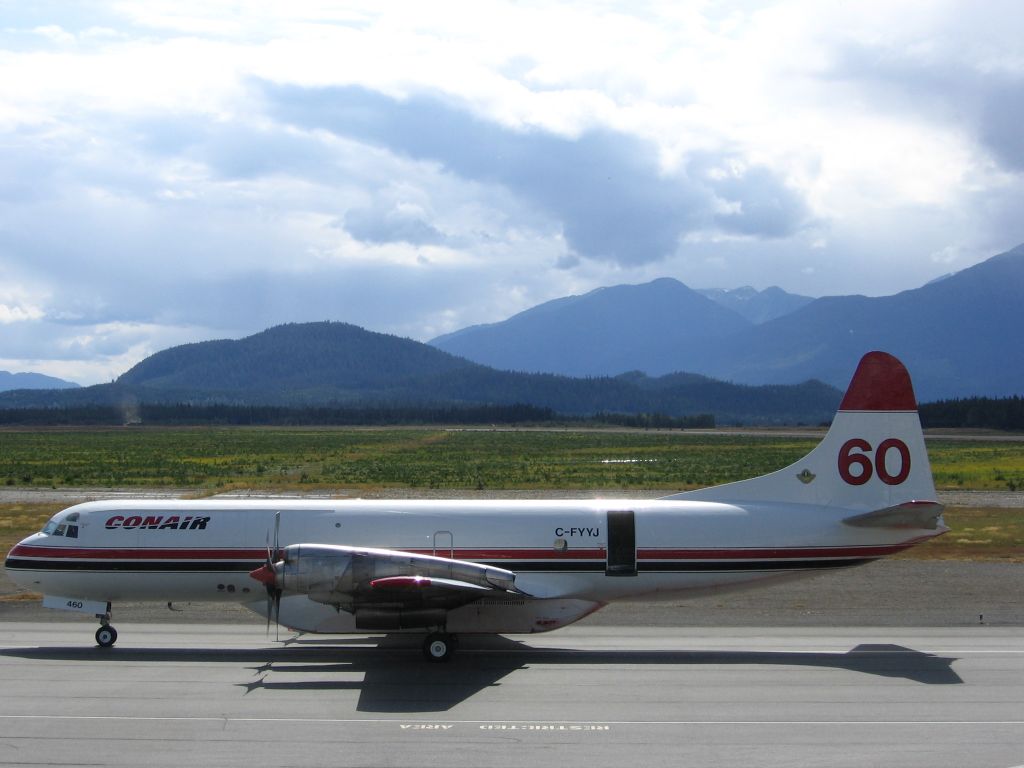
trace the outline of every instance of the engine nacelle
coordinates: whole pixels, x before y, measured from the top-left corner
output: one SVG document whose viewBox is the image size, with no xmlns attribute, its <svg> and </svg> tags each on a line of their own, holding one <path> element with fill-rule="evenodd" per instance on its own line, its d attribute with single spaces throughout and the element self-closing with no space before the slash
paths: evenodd
<svg viewBox="0 0 1024 768">
<path fill-rule="evenodd" d="M 284 548 L 281 560 L 273 565 L 276 586 L 286 592 L 304 594 L 314 601 L 333 605 L 351 611 L 356 602 L 365 602 L 374 592 L 373 582 L 398 577 L 444 580 L 486 590 L 517 591 L 514 586 L 515 574 L 507 570 L 460 560 L 398 551 L 316 544 L 296 544 Z M 413 617 L 418 611 L 411 611 L 407 621 L 421 622 L 427 620 Z M 430 626 L 436 623 L 432 620 L 407 626 Z M 368 617 L 365 621 L 374 622 L 376 618 Z M 456 599 L 453 603 L 466 602 Z"/>
</svg>

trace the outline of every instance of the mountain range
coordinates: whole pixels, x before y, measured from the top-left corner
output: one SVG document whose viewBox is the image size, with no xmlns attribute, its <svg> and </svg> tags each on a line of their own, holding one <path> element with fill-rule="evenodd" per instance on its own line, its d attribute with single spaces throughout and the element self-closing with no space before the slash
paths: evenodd
<svg viewBox="0 0 1024 768">
<path fill-rule="evenodd" d="M 659 413 L 679 417 L 712 412 L 720 423 L 817 423 L 830 418 L 859 358 L 870 349 L 884 349 L 902 358 L 912 372 L 919 401 L 975 395 L 1000 396 L 1024 393 L 1024 357 L 1015 350 L 1015 333 L 1024 323 L 1024 245 L 916 289 L 885 297 L 846 296 L 811 299 L 775 289 L 698 292 L 668 277 L 642 285 L 614 286 L 541 304 L 500 323 L 470 327 L 434 340 L 433 346 L 336 322 L 281 325 L 239 340 L 218 340 L 178 346 L 153 354 L 109 384 L 58 390 L 67 383 L 47 377 L 2 374 L 0 384 L 15 381 L 17 389 L 0 393 L 0 408 L 130 407 L 137 403 L 313 406 L 329 407 L 532 405 L 573 416 L 599 413 Z"/>
<path fill-rule="evenodd" d="M 698 293 L 739 314 L 751 323 L 758 324 L 786 315 L 814 301 L 812 297 L 789 293 L 776 286 L 759 291 L 748 285 L 737 289 L 697 289 Z"/>
<path fill-rule="evenodd" d="M 577 378 L 548 374 L 526 374 L 500 371 L 462 359 L 413 340 L 375 333 L 342 322 L 281 325 L 243 339 L 201 342 L 170 348 L 148 357 L 112 383 L 72 390 L 0 392 L 0 408 L 70 408 L 95 405 L 121 408 L 128 414 L 138 403 L 206 405 L 210 404 L 357 407 L 530 404 L 568 415 L 589 415 L 602 412 L 629 413 L 660 413 L 675 417 L 712 413 L 723 423 L 819 423 L 830 418 L 841 396 L 838 390 L 815 381 L 795 386 L 748 386 L 718 382 L 699 375 L 677 374 L 655 378 L 636 372 L 616 377 Z"/>
<path fill-rule="evenodd" d="M 779 384 L 817 379 L 844 388 L 863 353 L 878 348 L 901 357 L 912 373 L 919 400 L 928 400 L 976 395 L 1003 396 L 1024 393 L 1024 358 L 1013 346 L 1014 329 L 1024 327 L 1024 249 L 1022 245 L 972 267 L 915 289 L 884 297 L 848 296 L 810 299 L 775 289 L 764 291 L 698 292 L 673 279 L 661 279 L 642 285 L 610 287 L 542 304 L 499 323 L 471 327 L 430 341 L 437 348 L 501 369 L 604 377 L 634 369 L 655 376 L 674 371 L 688 371 L 738 383 Z M 752 312 L 753 300 L 766 303 L 773 298 L 777 300 L 769 311 Z"/>
<path fill-rule="evenodd" d="M 508 370 L 555 373 L 570 376 L 609 376 L 637 369 L 654 376 L 691 369 L 680 365 L 680 350 L 699 357 L 709 354 L 726 338 L 750 326 L 750 321 L 734 311 L 668 277 L 642 285 L 623 285 L 597 289 L 584 295 L 557 299 L 526 310 L 503 322 L 474 326 L 431 340 L 430 344 L 447 352 L 488 366 Z"/>
<path fill-rule="evenodd" d="M 78 388 L 78 384 L 42 374 L 29 372 L 19 372 L 13 373 L 6 371 L 0 370 L 0 392 L 19 389 L 59 389 Z"/>
</svg>

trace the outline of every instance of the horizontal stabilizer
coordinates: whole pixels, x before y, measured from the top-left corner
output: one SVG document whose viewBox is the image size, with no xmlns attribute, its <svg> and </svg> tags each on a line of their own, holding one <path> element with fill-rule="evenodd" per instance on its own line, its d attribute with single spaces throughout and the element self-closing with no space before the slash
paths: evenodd
<svg viewBox="0 0 1024 768">
<path fill-rule="evenodd" d="M 937 530 L 941 524 L 941 516 L 944 509 L 943 505 L 933 501 L 911 501 L 905 503 L 846 518 L 842 522 L 853 527 L 870 527 Z"/>
</svg>

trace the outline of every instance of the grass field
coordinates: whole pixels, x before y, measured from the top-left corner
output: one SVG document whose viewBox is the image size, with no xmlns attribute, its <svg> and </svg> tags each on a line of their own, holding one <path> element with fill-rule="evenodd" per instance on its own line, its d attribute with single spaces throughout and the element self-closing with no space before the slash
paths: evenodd
<svg viewBox="0 0 1024 768">
<path fill-rule="evenodd" d="M 145 429 L 0 432 L 0 482 L 12 486 L 162 486 L 208 488 L 239 484 L 261 487 L 304 486 L 466 488 L 687 488 L 744 478 L 798 459 L 813 441 L 711 436 L 700 437 L 677 433 L 628 433 L 589 431 L 457 431 L 438 429 Z"/>
<path fill-rule="evenodd" d="M 898 555 L 902 559 L 929 560 L 944 559 L 1024 562 L 1024 509 L 990 508 L 947 508 L 944 519 L 951 532 Z"/>
<path fill-rule="evenodd" d="M 813 447 L 817 440 L 766 435 L 710 435 L 688 432 L 633 432 L 557 430 L 515 431 L 422 429 L 196 428 L 190 429 L 129 428 L 107 429 L 0 431 L 0 483 L 8 486 L 95 487 L 161 486 L 214 489 L 237 485 L 266 488 L 297 487 L 488 489 L 573 488 L 688 489 L 756 476 L 793 463 Z M 927 443 L 938 488 L 981 490 L 1024 490 L 1024 442 L 982 442 L 938 440 Z"/>
</svg>

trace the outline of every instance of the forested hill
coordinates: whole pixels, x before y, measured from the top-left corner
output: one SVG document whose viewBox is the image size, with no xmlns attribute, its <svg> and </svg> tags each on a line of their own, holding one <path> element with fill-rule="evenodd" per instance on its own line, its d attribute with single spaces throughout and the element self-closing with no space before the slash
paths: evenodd
<svg viewBox="0 0 1024 768">
<path fill-rule="evenodd" d="M 122 405 L 128 410 L 138 403 L 170 403 L 286 406 L 290 407 L 526 404 L 568 415 L 588 415 L 596 413 L 660 413 L 675 417 L 711 413 L 719 423 L 818 423 L 832 419 L 841 392 L 819 382 L 782 386 L 741 386 L 694 375 L 676 374 L 655 378 L 635 373 L 616 377 L 578 378 L 546 374 L 525 374 L 491 369 L 408 339 L 375 333 L 344 323 L 323 323 L 281 325 L 240 340 L 221 340 L 178 346 L 152 355 L 112 383 L 68 391 L 0 393 L 0 408 L 64 408 L 88 405 Z"/>
<path fill-rule="evenodd" d="M 483 367 L 406 338 L 371 332 L 347 323 L 323 322 L 281 325 L 239 340 L 221 340 L 182 345 L 159 352 L 142 361 L 116 380 L 122 386 L 204 391 L 275 392 L 285 397 L 302 399 L 304 392 L 318 400 L 316 392 L 332 391 L 334 397 L 345 399 L 346 394 L 391 387 L 414 378 L 447 374 L 457 370 Z"/>
</svg>

